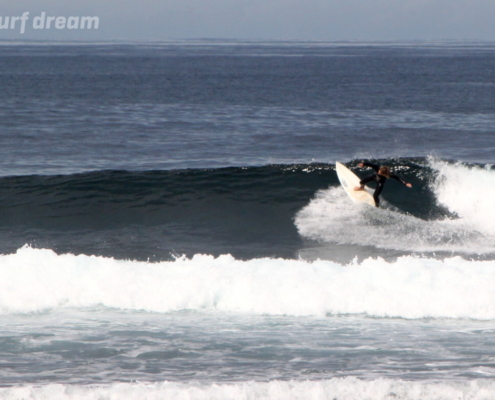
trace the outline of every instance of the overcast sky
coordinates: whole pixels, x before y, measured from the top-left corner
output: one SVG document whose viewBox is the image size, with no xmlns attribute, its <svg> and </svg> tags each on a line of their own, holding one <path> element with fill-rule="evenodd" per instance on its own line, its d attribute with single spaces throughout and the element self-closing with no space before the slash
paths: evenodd
<svg viewBox="0 0 495 400">
<path fill-rule="evenodd" d="M 0 39 L 106 40 L 149 41 L 202 38 L 281 40 L 317 40 L 328 41 L 351 40 L 365 41 L 384 40 L 495 40 L 495 0 L 80 0 L 76 1 L 60 0 L 0 0 L 0 28 L 6 17 L 19 17 L 25 12 L 29 12 L 24 34 L 20 33 L 21 23 L 17 21 L 14 29 L 0 29 Z M 52 25 L 50 29 L 33 29 L 33 19 L 43 12 L 48 16 L 74 17 L 95 16 L 100 20 L 99 29 L 57 29 Z"/>
</svg>

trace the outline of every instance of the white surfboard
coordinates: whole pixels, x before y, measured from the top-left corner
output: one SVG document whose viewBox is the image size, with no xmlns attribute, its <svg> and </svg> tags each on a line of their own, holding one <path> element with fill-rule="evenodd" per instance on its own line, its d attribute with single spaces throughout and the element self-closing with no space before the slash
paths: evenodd
<svg viewBox="0 0 495 400">
<path fill-rule="evenodd" d="M 354 190 L 355 187 L 360 186 L 360 178 L 356 175 L 350 170 L 342 164 L 340 162 L 336 162 L 336 170 L 339 180 L 343 187 L 345 191 L 353 201 L 355 203 L 363 203 L 368 204 L 372 206 L 376 206 L 373 196 L 373 190 L 365 186 L 365 190 L 357 191 Z"/>
</svg>

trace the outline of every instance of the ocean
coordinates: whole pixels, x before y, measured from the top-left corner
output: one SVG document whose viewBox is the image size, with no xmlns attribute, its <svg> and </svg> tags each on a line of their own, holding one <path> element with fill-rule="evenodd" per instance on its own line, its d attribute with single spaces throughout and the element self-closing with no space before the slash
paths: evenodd
<svg viewBox="0 0 495 400">
<path fill-rule="evenodd" d="M 495 43 L 434 42 L 430 43 L 282 42 L 194 40 L 157 43 L 0 43 L 0 399 L 189 399 L 315 399 L 322 400 L 417 399 L 495 399 L 495 243 Z M 353 204 L 340 185 L 334 168 L 338 160 L 363 178 L 373 171 L 357 166 L 362 160 L 387 165 L 413 187 L 409 189 L 393 179 L 385 185 L 380 208 Z"/>
</svg>

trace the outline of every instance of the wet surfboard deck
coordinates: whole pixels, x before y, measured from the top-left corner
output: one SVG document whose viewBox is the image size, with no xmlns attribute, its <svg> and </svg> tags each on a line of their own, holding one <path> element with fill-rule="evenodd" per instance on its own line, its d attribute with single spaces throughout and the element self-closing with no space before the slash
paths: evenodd
<svg viewBox="0 0 495 400">
<path fill-rule="evenodd" d="M 363 203 L 368 204 L 372 206 L 376 206 L 372 193 L 374 193 L 372 189 L 365 186 L 365 190 L 357 191 L 353 190 L 356 186 L 360 186 L 360 178 L 340 162 L 336 162 L 336 169 L 337 175 L 341 184 L 345 191 L 353 201 L 355 203 Z"/>
</svg>

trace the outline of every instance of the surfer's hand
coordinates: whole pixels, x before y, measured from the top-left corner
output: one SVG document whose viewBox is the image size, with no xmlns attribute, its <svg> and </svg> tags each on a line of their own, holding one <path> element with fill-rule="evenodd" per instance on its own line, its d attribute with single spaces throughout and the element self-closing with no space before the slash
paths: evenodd
<svg viewBox="0 0 495 400">
<path fill-rule="evenodd" d="M 412 187 L 412 184 L 410 183 L 406 183 L 406 186 L 410 188 Z"/>
<path fill-rule="evenodd" d="M 362 162 L 358 164 L 358 167 L 363 168 L 364 166 L 364 162 L 363 164 Z"/>
<path fill-rule="evenodd" d="M 360 191 L 364 189 L 363 187 L 359 186 L 358 186 L 353 189 L 356 191 Z"/>
</svg>

